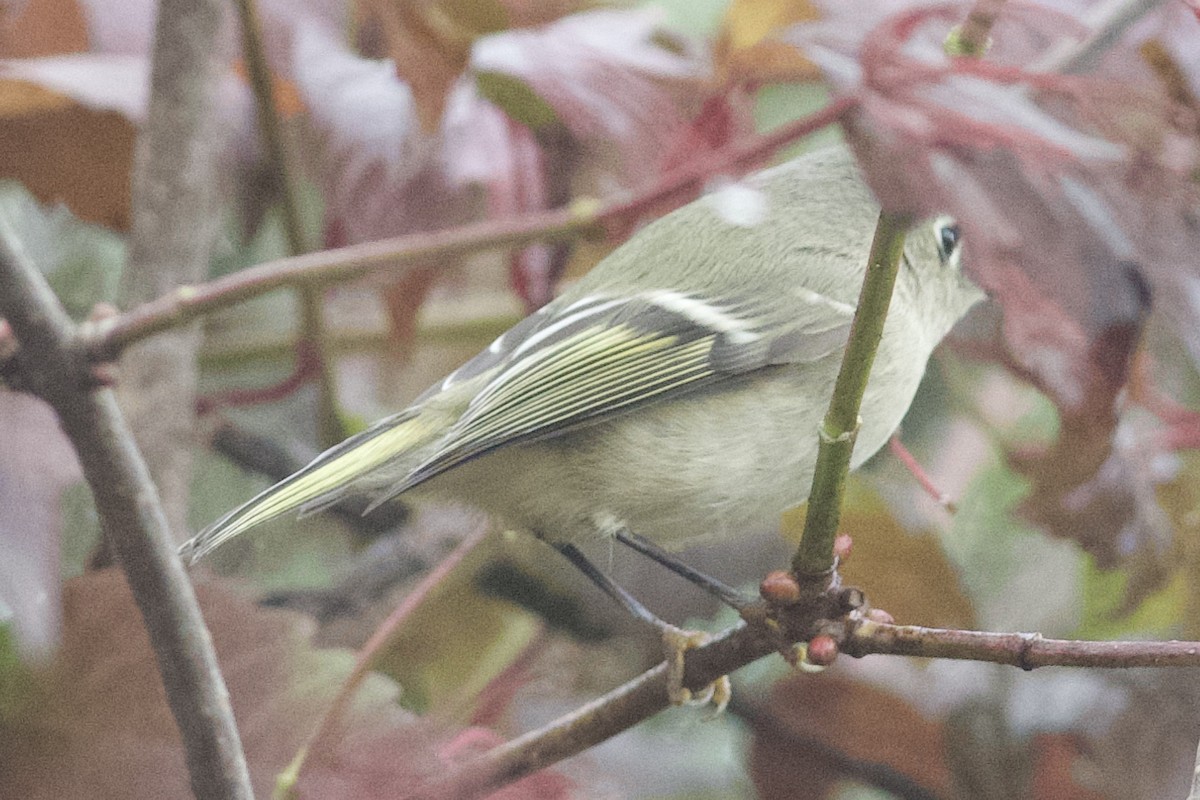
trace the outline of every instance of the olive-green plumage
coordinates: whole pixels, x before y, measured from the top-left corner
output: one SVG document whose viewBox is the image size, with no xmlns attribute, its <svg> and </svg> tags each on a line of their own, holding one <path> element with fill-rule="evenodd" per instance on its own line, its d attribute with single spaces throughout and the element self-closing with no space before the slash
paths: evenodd
<svg viewBox="0 0 1200 800">
<path fill-rule="evenodd" d="M 345 442 L 204 530 L 185 546 L 194 558 L 257 524 L 293 510 L 312 512 L 353 491 L 384 499 L 409 490 L 469 503 L 507 523 L 554 541 L 594 535 L 622 526 L 667 546 L 698 538 L 728 536 L 776 525 L 782 511 L 806 499 L 817 451 L 817 427 L 828 404 L 851 322 L 878 211 L 845 149 L 822 150 L 746 178 L 751 209 L 761 202 L 761 218 L 740 222 L 739 192 L 717 191 L 650 224 L 551 304 L 523 321 L 404 410 Z M 862 463 L 886 441 L 907 410 L 934 346 L 981 295 L 960 273 L 957 228 L 946 218 L 919 225 L 910 232 L 887 323 L 862 407 L 863 423 L 851 466 Z"/>
</svg>

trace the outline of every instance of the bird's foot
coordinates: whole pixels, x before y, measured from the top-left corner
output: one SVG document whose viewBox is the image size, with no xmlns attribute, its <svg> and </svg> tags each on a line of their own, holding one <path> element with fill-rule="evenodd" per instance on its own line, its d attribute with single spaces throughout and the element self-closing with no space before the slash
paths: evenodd
<svg viewBox="0 0 1200 800">
<path fill-rule="evenodd" d="M 712 639 L 711 634 L 699 631 L 686 630 L 673 626 L 668 626 L 663 629 L 663 640 L 664 652 L 668 667 L 667 681 L 668 697 L 673 705 L 706 705 L 711 702 L 715 708 L 714 714 L 719 714 L 724 711 L 733 695 L 729 676 L 722 676 L 697 693 L 684 686 L 685 653 L 689 650 L 702 646 Z"/>
</svg>

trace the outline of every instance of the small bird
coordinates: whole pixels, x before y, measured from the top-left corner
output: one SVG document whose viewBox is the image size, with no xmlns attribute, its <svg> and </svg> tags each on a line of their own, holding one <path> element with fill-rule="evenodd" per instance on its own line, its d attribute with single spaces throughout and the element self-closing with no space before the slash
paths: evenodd
<svg viewBox="0 0 1200 800">
<path fill-rule="evenodd" d="M 820 150 L 746 178 L 735 187 L 761 214 L 730 214 L 728 188 L 700 199 L 648 225 L 552 302 L 523 320 L 404 409 L 325 452 L 304 468 L 231 511 L 181 548 L 194 561 L 227 540 L 287 512 L 314 513 L 353 493 L 364 493 L 377 505 L 407 491 L 466 503 L 562 548 L 588 538 L 629 530 L 668 549 L 703 540 L 729 540 L 778 525 L 781 513 L 807 498 L 818 448 L 818 426 L 826 410 L 847 340 L 879 210 L 846 148 Z M 960 272 L 960 230 L 951 218 L 938 218 L 911 229 L 879 350 L 863 402 L 853 467 L 879 450 L 899 424 L 916 391 L 932 349 L 983 294 Z"/>
</svg>

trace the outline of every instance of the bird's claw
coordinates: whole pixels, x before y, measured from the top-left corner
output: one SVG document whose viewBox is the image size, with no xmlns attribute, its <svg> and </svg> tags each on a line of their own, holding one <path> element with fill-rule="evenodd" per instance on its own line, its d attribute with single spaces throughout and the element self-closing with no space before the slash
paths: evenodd
<svg viewBox="0 0 1200 800">
<path fill-rule="evenodd" d="M 681 629 L 670 625 L 663 632 L 663 642 L 665 657 L 668 665 L 667 682 L 668 696 L 672 705 L 706 705 L 711 703 L 715 706 L 714 716 L 724 711 L 732 696 L 731 683 L 728 676 L 722 676 L 697 693 L 683 686 L 686 651 L 702 646 L 712 639 L 709 633 Z"/>
</svg>

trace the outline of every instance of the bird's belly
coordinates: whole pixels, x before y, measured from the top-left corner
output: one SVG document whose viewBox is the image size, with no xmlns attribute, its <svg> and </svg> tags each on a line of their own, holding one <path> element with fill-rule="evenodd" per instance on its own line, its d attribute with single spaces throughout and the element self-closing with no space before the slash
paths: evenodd
<svg viewBox="0 0 1200 800">
<path fill-rule="evenodd" d="M 815 382 L 823 385 L 763 382 L 750 393 L 719 391 L 649 408 L 564 438 L 553 446 L 572 449 L 570 477 L 574 494 L 601 519 L 614 520 L 667 547 L 748 534 L 777 527 L 781 512 L 802 502 L 807 496 L 816 456 L 817 425 L 825 409 L 818 399 L 829 396 L 833 374 Z"/>
<path fill-rule="evenodd" d="M 735 537 L 778 527 L 782 512 L 805 501 L 810 490 L 818 444 L 818 426 L 826 411 L 838 364 L 831 358 L 824 364 L 808 364 L 790 380 L 786 372 L 748 387 L 743 385 L 649 406 L 602 423 L 539 442 L 509 446 L 460 467 L 431 483 L 444 485 L 451 496 L 464 499 L 512 525 L 551 540 L 568 540 L 603 534 L 604 528 L 618 523 L 669 548 Z M 890 379 L 886 397 L 875 396 L 869 384 L 866 407 L 874 408 L 861 429 L 852 464 L 857 466 L 880 448 L 899 423 L 919 382 L 920 372 Z M 886 351 L 874 372 L 889 369 Z"/>
</svg>

